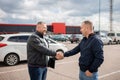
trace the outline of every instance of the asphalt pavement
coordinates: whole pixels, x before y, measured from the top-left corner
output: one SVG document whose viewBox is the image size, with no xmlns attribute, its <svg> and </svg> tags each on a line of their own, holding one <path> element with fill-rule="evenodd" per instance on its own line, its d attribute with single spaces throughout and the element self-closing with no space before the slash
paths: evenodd
<svg viewBox="0 0 120 80">
<path fill-rule="evenodd" d="M 120 45 L 105 45 L 104 48 L 104 52 L 105 60 L 104 62 L 99 69 L 99 80 L 120 80 L 120 60 L 119 62 L 120 58 Z M 78 54 L 70 57 L 65 58 L 62 60 L 58 60 L 56 61 L 56 65 L 55 69 L 48 68 L 47 80 L 79 80 L 79 74 L 78 59 L 80 55 L 79 52 Z M 0 63 L 0 80 L 29 80 L 29 77 L 27 67 L 27 62 L 25 61 L 21 62 L 18 65 L 14 66 L 7 66 L 3 64 L 5 63 Z M 78 44 L 75 43 L 71 44 L 70 42 L 65 42 L 63 43 L 67 46 L 69 50 L 73 48 Z"/>
</svg>

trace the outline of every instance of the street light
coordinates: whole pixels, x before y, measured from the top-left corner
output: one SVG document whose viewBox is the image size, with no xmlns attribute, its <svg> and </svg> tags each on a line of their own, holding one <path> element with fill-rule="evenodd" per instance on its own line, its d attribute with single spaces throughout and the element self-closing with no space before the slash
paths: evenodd
<svg viewBox="0 0 120 80">
<path fill-rule="evenodd" d="M 112 26 L 112 20 L 113 8 L 113 0 L 110 0 L 110 31 L 113 31 Z"/>
<path fill-rule="evenodd" d="M 100 11 L 101 5 L 101 0 L 99 0 L 99 35 L 100 33 L 100 27 L 101 27 L 100 23 L 101 23 L 100 19 L 101 15 L 100 16 L 101 11 L 100 13 L 101 9 Z"/>
</svg>

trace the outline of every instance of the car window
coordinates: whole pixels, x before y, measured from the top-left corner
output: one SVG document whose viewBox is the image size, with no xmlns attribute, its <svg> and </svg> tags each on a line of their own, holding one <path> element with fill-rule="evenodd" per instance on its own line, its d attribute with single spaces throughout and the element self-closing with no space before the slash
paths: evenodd
<svg viewBox="0 0 120 80">
<path fill-rule="evenodd" d="M 108 33 L 108 36 L 115 36 L 115 34 L 113 33 Z"/>
<path fill-rule="evenodd" d="M 29 36 L 19 36 L 18 38 L 18 42 L 27 42 Z"/>
<path fill-rule="evenodd" d="M 120 33 L 116 33 L 118 34 L 116 35 L 120 37 Z"/>
<path fill-rule="evenodd" d="M 17 36 L 13 36 L 15 37 L 11 37 L 7 40 L 13 42 L 17 42 L 18 38 Z"/>
<path fill-rule="evenodd" d="M 14 37 L 10 37 L 8 40 L 8 41 L 17 42 L 27 42 L 27 40 L 29 36 L 12 36 Z"/>
<path fill-rule="evenodd" d="M 1 41 L 5 38 L 3 36 L 0 36 L 0 41 Z"/>
</svg>

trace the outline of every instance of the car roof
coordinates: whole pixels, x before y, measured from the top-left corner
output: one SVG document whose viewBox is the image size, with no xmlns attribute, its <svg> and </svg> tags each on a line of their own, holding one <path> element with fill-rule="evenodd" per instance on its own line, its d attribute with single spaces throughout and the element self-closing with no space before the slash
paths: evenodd
<svg viewBox="0 0 120 80">
<path fill-rule="evenodd" d="M 0 36 L 7 37 L 12 36 L 16 36 L 27 35 L 31 35 L 33 33 L 17 33 L 15 34 L 1 34 Z"/>
<path fill-rule="evenodd" d="M 110 33 L 120 33 L 120 32 L 116 31 L 118 32 L 107 32 Z"/>
</svg>

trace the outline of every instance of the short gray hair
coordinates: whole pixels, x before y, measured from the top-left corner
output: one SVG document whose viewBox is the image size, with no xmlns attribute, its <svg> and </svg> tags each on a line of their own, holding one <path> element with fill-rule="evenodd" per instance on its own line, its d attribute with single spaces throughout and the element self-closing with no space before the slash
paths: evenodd
<svg viewBox="0 0 120 80">
<path fill-rule="evenodd" d="M 94 27 L 92 22 L 88 20 L 84 21 L 83 23 L 90 26 L 90 28 L 94 30 Z"/>
<path fill-rule="evenodd" d="M 93 26 L 93 23 L 91 21 L 87 20 L 86 21 L 82 22 L 91 26 Z"/>
<path fill-rule="evenodd" d="M 41 24 L 45 23 L 41 21 L 36 24 Z"/>
</svg>

